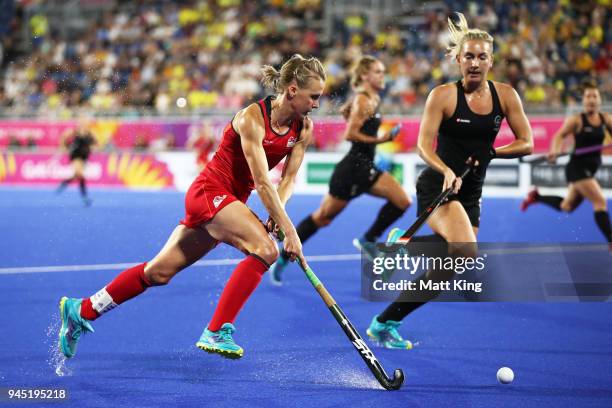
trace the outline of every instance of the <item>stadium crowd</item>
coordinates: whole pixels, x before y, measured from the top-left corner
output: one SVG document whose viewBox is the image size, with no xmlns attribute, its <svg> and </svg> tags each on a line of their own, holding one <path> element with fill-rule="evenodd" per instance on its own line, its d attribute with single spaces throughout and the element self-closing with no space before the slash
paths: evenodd
<svg viewBox="0 0 612 408">
<path fill-rule="evenodd" d="M 429 90 L 436 85 L 459 77 L 456 65 L 445 56 L 446 20 L 456 10 L 463 11 L 472 24 L 492 33 L 495 38 L 496 58 L 490 79 L 510 82 L 519 92 L 528 110 L 544 105 L 558 109 L 576 104 L 579 84 L 587 76 L 600 83 L 604 99 L 612 94 L 610 67 L 612 55 L 612 34 L 608 1 L 583 2 L 557 1 L 446 1 L 436 8 L 425 8 L 414 11 L 421 17 L 413 24 L 405 24 L 401 15 L 382 23 L 379 32 L 372 32 L 366 14 L 350 14 L 335 18 L 329 38 L 325 38 L 323 27 L 326 2 L 318 0 L 271 0 L 143 1 L 117 5 L 105 11 L 99 22 L 92 21 L 87 30 L 74 38 L 64 38 L 46 16 L 40 2 L 1 0 L 12 13 L 0 31 L 0 111 L 4 115 L 38 115 L 68 118 L 82 113 L 122 115 L 194 113 L 210 111 L 233 111 L 265 93 L 259 82 L 259 67 L 263 64 L 279 65 L 294 52 L 317 56 L 323 61 L 328 74 L 326 93 L 321 109 L 322 113 L 335 114 L 350 92 L 349 69 L 352 61 L 362 54 L 373 54 L 386 63 L 388 76 L 382 107 L 384 113 L 401 113 L 420 108 Z M 30 36 L 27 51 L 15 38 L 26 24 Z"/>
</svg>

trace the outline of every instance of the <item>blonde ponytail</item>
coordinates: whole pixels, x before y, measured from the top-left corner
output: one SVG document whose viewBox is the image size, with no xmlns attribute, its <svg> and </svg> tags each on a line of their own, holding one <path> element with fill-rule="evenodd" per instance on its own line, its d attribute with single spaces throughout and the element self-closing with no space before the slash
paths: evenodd
<svg viewBox="0 0 612 408">
<path fill-rule="evenodd" d="M 462 13 L 456 12 L 459 19 L 458 23 L 453 22 L 449 16 L 448 21 L 448 27 L 450 38 L 447 48 L 447 54 L 453 58 L 458 56 L 464 43 L 465 42 L 471 40 L 480 40 L 488 42 L 493 46 L 494 39 L 490 34 L 485 31 L 479 29 L 469 28 L 466 18 Z"/>
<path fill-rule="evenodd" d="M 266 88 L 276 89 L 281 75 L 273 66 L 268 65 L 264 65 L 261 70 L 262 75 L 261 82 Z"/>
<path fill-rule="evenodd" d="M 313 57 L 307 59 L 298 54 L 294 54 L 289 60 L 284 63 L 279 71 L 268 65 L 262 66 L 262 77 L 261 82 L 265 87 L 273 89 L 281 94 L 294 79 L 299 87 L 303 88 L 307 86 L 309 80 L 313 78 L 325 81 L 326 75 L 323 67 L 321 63 L 317 58 Z"/>
</svg>

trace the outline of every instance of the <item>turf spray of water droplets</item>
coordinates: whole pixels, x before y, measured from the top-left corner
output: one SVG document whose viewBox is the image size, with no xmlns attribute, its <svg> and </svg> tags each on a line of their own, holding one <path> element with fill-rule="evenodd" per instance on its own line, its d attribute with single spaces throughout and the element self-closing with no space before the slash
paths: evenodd
<svg viewBox="0 0 612 408">
<path fill-rule="evenodd" d="M 54 313 L 51 317 L 51 321 L 46 330 L 45 344 L 48 350 L 47 363 L 57 376 L 62 377 L 67 376 L 71 376 L 73 373 L 66 364 L 67 359 L 64 356 L 59 349 L 58 344 L 58 335 L 61 324 L 61 320 L 58 313 Z"/>
</svg>

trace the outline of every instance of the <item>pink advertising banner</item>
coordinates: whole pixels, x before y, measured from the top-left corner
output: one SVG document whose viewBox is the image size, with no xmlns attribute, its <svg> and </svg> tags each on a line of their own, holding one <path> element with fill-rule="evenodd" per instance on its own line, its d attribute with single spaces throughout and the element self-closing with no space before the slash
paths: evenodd
<svg viewBox="0 0 612 408">
<path fill-rule="evenodd" d="M 396 120 L 390 119 L 384 121 L 380 131 L 390 130 L 396 124 L 401 123 L 402 127 L 399 135 L 393 142 L 379 145 L 378 149 L 382 151 L 395 152 L 413 152 L 417 142 L 420 121 L 417 119 Z M 551 139 L 556 131 L 560 128 L 564 120 L 564 117 L 534 117 L 529 119 L 533 131 L 534 143 L 536 152 L 543 152 L 548 151 Z M 337 120 L 328 120 L 316 121 L 315 117 L 315 126 L 314 130 L 317 146 L 326 149 L 333 149 L 333 147 L 342 141 L 344 131 L 346 126 L 345 122 Z M 514 136 L 512 131 L 505 120 L 504 121 L 496 139 L 495 146 L 499 146 L 507 144 L 514 140 Z"/>
<path fill-rule="evenodd" d="M 92 154 L 87 164 L 85 173 L 89 184 L 104 186 L 117 186 L 135 188 L 148 188 L 159 189 L 174 188 L 173 174 L 168 169 L 166 163 L 157 160 L 153 154 L 137 154 L 124 152 L 108 153 Z M 55 184 L 73 175 L 73 170 L 65 154 L 29 153 L 23 153 L 1 152 L 0 157 L 0 184 Z"/>
<path fill-rule="evenodd" d="M 202 131 L 205 121 L 212 130 L 214 136 L 219 140 L 224 127 L 231 118 L 226 116 L 192 120 L 188 119 L 158 119 L 136 120 L 98 119 L 89 121 L 87 125 L 96 138 L 99 146 L 112 146 L 120 148 L 132 148 L 138 140 L 152 146 L 154 141 L 170 136 L 175 147 L 184 148 L 190 136 Z M 5 120 L 0 122 L 0 148 L 16 143 L 25 146 L 31 144 L 41 147 L 57 147 L 61 144 L 62 135 L 77 126 L 78 121 L 51 121 Z M 323 151 L 333 151 L 342 140 L 346 124 L 341 118 L 319 118 L 314 117 L 315 129 L 314 129 L 316 148 Z M 419 118 L 385 120 L 381 130 L 387 130 L 397 123 L 402 123 L 402 129 L 399 136 L 394 142 L 382 145 L 379 147 L 390 152 L 409 152 L 414 150 L 418 134 Z M 536 152 L 547 151 L 552 137 L 560 127 L 564 119 L 563 117 L 531 117 L 530 121 L 533 131 Z M 513 133 L 504 120 L 496 142 L 496 147 L 513 141 Z"/>
<path fill-rule="evenodd" d="M 156 140 L 170 136 L 174 145 L 178 147 L 184 147 L 191 132 L 197 132 L 201 126 L 202 121 L 176 120 L 135 120 L 98 119 L 86 121 L 86 126 L 93 134 L 99 146 L 111 146 L 119 148 L 131 148 L 138 142 L 150 145 Z M 78 126 L 79 121 L 8 120 L 0 121 L 0 147 L 5 147 L 15 143 L 23 146 L 34 145 L 40 147 L 56 147 L 61 145 L 62 137 Z"/>
</svg>

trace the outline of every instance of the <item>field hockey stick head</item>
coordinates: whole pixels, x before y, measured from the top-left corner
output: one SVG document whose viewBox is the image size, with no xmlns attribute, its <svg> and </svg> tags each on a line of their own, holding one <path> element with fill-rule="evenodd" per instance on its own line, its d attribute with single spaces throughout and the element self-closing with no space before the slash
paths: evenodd
<svg viewBox="0 0 612 408">
<path fill-rule="evenodd" d="M 379 383 L 387 390 L 399 390 L 403 383 L 404 379 L 404 375 L 402 369 L 395 369 L 394 374 L 392 379 L 389 379 L 385 374 L 383 379 L 379 379 Z"/>
</svg>

